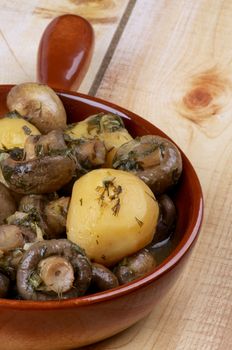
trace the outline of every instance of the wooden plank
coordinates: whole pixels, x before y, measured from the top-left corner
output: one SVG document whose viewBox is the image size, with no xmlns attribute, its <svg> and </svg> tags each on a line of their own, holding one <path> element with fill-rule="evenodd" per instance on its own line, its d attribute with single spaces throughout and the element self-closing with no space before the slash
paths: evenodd
<svg viewBox="0 0 232 350">
<path fill-rule="evenodd" d="M 148 119 L 169 134 L 182 148 L 193 162 L 202 183 L 205 199 L 205 215 L 203 228 L 200 237 L 183 274 L 176 285 L 149 317 L 117 336 L 87 348 L 95 350 L 117 349 L 130 350 L 138 349 L 181 350 L 230 350 L 232 346 L 231 334 L 232 314 L 232 262 L 231 258 L 232 246 L 231 234 L 232 220 L 232 169 L 231 160 L 232 156 L 231 67 L 232 56 L 231 35 L 232 4 L 230 0 L 174 0 L 170 1 L 158 0 L 136 0 L 134 8 L 119 42 L 108 57 L 103 68 L 101 64 L 128 4 L 133 1 L 86 1 L 50 0 L 32 1 L 2 0 L 0 11 L 0 52 L 1 64 L 0 69 L 1 83 L 16 83 L 35 79 L 35 69 L 36 53 L 40 37 L 45 27 L 53 17 L 66 12 L 81 14 L 93 23 L 97 39 L 95 54 L 89 74 L 82 85 L 81 91 L 87 92 L 92 85 L 96 72 L 101 71 L 100 78 L 95 83 L 93 92 L 97 91 L 97 96 L 110 100 L 128 108 Z"/>
<path fill-rule="evenodd" d="M 192 161 L 199 175 L 203 188 L 205 200 L 205 217 L 200 237 L 183 274 L 175 287 L 166 297 L 163 303 L 153 311 L 149 317 L 122 334 L 87 349 L 102 350 L 116 349 L 125 350 L 139 349 L 152 350 L 230 350 L 232 346 L 232 277 L 232 161 L 232 59 L 231 30 L 232 2 L 217 0 L 181 0 L 163 1 L 138 0 L 111 61 L 97 92 L 97 96 L 109 100 L 134 111 L 157 125 L 178 143 Z"/>
<path fill-rule="evenodd" d="M 88 92 L 91 85 L 104 57 L 127 6 L 128 0 L 120 0 L 116 1 L 106 0 L 101 1 L 55 0 L 47 0 L 35 1 L 25 0 L 19 3 L 17 0 L 8 1 L 1 1 L 0 16 L 1 20 L 0 25 L 0 56 L 1 62 L 0 71 L 1 83 L 18 83 L 26 81 L 35 81 L 36 77 L 36 58 L 39 41 L 44 30 L 48 23 L 55 17 L 67 13 L 71 13 L 80 15 L 90 21 L 94 28 L 96 39 L 94 54 L 89 70 L 80 88 L 80 92 Z"/>
</svg>

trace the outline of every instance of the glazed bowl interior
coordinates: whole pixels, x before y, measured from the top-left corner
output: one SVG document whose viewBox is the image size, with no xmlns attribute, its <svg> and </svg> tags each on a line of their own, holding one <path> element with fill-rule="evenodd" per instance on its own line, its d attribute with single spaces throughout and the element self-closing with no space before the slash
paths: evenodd
<svg viewBox="0 0 232 350">
<path fill-rule="evenodd" d="M 163 276 L 178 263 L 182 260 L 198 235 L 202 219 L 203 205 L 203 201 L 201 187 L 197 176 L 191 164 L 181 150 L 183 162 L 183 172 L 180 180 L 176 188 L 172 191 L 171 196 L 175 203 L 178 214 L 177 226 L 173 238 L 171 248 L 166 257 L 152 272 L 145 276 L 126 285 L 108 291 L 73 299 L 43 302 L 0 299 L 0 306 L 19 308 L 23 308 L 27 307 L 35 309 L 40 308 L 69 308 L 75 305 L 83 305 L 95 303 L 120 297 L 122 295 L 127 294 L 151 283 Z M 163 132 L 149 122 L 129 111 L 108 102 L 89 96 L 77 93 L 58 90 L 57 92 L 64 104 L 68 117 L 68 122 L 72 123 L 83 119 L 90 115 L 102 112 L 111 112 L 120 115 L 123 119 L 126 127 L 133 137 L 148 134 L 158 135 L 168 138 Z M 2 85 L 0 88 L 0 113 L 1 117 L 7 111 L 6 102 L 6 97 L 12 85 Z"/>
</svg>

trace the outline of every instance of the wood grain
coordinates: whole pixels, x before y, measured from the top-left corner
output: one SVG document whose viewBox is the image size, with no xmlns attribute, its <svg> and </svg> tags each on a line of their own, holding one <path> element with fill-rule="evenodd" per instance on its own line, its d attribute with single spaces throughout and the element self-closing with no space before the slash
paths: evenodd
<svg viewBox="0 0 232 350">
<path fill-rule="evenodd" d="M 232 68 L 231 25 L 232 1 L 204 0 L 196 2 L 190 0 L 156 1 L 145 0 L 137 2 L 112 60 L 97 93 L 99 97 L 107 99 L 132 110 L 156 124 L 179 144 L 195 166 L 202 184 L 205 200 L 205 214 L 202 231 L 185 271 L 175 288 L 166 298 L 164 302 L 147 319 L 120 335 L 87 349 L 117 349 L 130 350 L 135 349 L 158 350 L 230 350 L 232 346 L 232 258 L 232 164 Z"/>
<path fill-rule="evenodd" d="M 232 344 L 232 156 L 232 56 L 231 33 L 232 2 L 228 0 L 136 0 L 124 29 L 120 34 L 119 41 L 105 63 L 104 71 L 94 89 L 99 97 L 107 99 L 134 111 L 157 125 L 178 143 L 193 163 L 201 180 L 205 199 L 205 213 L 202 231 L 183 274 L 175 286 L 156 309 L 145 319 L 121 334 L 100 343 L 84 348 L 90 350 L 232 350 Z M 0 17 L 0 52 L 1 64 L 0 69 L 1 83 L 17 83 L 27 80 L 34 80 L 37 47 L 42 31 L 50 20 L 57 15 L 69 12 L 82 15 L 91 21 L 96 33 L 96 46 L 93 63 L 81 87 L 81 91 L 86 92 L 90 89 L 124 13 L 130 1 L 116 0 L 89 1 L 79 0 L 49 0 L 33 1 L 1 0 Z"/>
</svg>

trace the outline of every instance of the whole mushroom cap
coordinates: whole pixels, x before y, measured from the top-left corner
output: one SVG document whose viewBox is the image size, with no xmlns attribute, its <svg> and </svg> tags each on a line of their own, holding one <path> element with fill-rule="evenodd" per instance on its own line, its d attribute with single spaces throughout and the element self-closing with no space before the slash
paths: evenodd
<svg viewBox="0 0 232 350">
<path fill-rule="evenodd" d="M 46 85 L 35 83 L 30 82 L 17 85 L 12 88 L 8 94 L 7 99 L 7 105 L 10 111 L 16 110 L 20 115 L 38 128 L 43 134 L 55 129 L 64 129 L 66 126 L 66 113 L 62 102 L 60 99 L 52 89 Z"/>
</svg>

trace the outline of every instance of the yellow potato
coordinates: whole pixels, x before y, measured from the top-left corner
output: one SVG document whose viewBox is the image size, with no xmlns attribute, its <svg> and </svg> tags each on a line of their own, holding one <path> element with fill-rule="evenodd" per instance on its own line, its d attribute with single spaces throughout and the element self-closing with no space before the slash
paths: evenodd
<svg viewBox="0 0 232 350">
<path fill-rule="evenodd" d="M 144 182 L 134 175 L 130 173 L 113 169 L 98 169 L 90 172 L 83 176 L 75 182 L 68 212 L 67 223 L 67 238 L 84 248 L 88 256 L 96 262 L 109 266 L 119 261 L 124 257 L 134 253 L 148 244 L 152 241 L 155 231 L 159 212 L 159 208 L 154 196 L 150 189 Z"/>
<path fill-rule="evenodd" d="M 29 135 L 39 135 L 40 133 L 36 127 L 22 118 L 15 118 L 5 117 L 1 119 L 0 120 L 0 149 L 11 149 L 16 147 L 23 148 L 26 139 Z"/>
<path fill-rule="evenodd" d="M 66 129 L 64 133 L 70 136 L 70 138 L 74 140 L 80 138 L 90 138 L 95 136 L 96 135 L 91 135 L 88 131 L 88 124 L 85 119 L 84 121 L 83 121 L 76 123 L 70 127 L 70 126 Z"/>
</svg>

